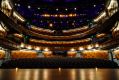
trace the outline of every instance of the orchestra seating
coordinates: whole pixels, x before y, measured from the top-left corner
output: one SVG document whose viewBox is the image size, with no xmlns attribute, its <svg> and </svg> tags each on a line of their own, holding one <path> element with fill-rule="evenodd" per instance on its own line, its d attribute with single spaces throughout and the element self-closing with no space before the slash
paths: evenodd
<svg viewBox="0 0 119 80">
<path fill-rule="evenodd" d="M 19 51 L 15 50 L 17 51 L 12 51 L 11 54 L 11 58 L 13 59 L 26 58 L 36 58 L 37 56 L 37 52 L 33 51 L 29 51 L 25 50 L 27 51 L 23 50 Z"/>
<path fill-rule="evenodd" d="M 119 50 L 115 50 L 114 52 L 115 56 L 116 59 L 119 60 Z"/>
<path fill-rule="evenodd" d="M 0 60 L 5 58 L 5 51 L 1 50 L 0 51 Z"/>
<path fill-rule="evenodd" d="M 57 58 L 53 57 L 51 58 L 30 58 L 14 59 L 8 60 L 3 62 L 1 68 L 6 68 L 8 69 L 11 68 L 9 69 L 14 68 L 22 68 L 20 69 L 24 68 L 22 69 L 27 68 L 32 68 L 30 69 L 35 68 L 54 68 L 52 69 L 57 68 L 117 68 L 118 65 L 114 62 L 109 60 L 100 59 L 88 58 L 90 59 L 86 58 L 67 58 L 59 57 L 61 58 L 55 57 Z"/>
<path fill-rule="evenodd" d="M 93 51 L 84 51 L 82 54 L 82 58 L 92 58 L 103 59 L 107 59 L 108 61 L 109 57 L 108 51 L 104 50 L 95 50 Z"/>
</svg>

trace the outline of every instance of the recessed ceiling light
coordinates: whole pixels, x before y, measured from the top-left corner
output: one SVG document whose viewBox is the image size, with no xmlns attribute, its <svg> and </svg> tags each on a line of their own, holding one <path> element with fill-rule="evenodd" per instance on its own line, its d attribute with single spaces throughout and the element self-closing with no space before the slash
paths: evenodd
<svg viewBox="0 0 119 80">
<path fill-rule="evenodd" d="M 30 9 L 31 7 L 29 4 L 28 8 Z"/>
</svg>

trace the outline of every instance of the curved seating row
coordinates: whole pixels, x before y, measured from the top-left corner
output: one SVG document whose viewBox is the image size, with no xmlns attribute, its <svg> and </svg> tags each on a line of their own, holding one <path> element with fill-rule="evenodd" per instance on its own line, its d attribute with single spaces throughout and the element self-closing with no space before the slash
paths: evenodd
<svg viewBox="0 0 119 80">
<path fill-rule="evenodd" d="M 116 50 L 115 52 L 114 50 L 115 58 L 119 60 L 119 50 Z"/>
<path fill-rule="evenodd" d="M 4 59 L 5 55 L 5 51 L 1 50 L 0 51 L 0 59 Z"/>
<path fill-rule="evenodd" d="M 109 56 L 108 51 L 100 50 L 97 50 L 93 51 L 86 51 L 82 52 L 82 58 L 91 58 L 104 59 L 109 59 Z"/>
<path fill-rule="evenodd" d="M 37 52 L 33 51 L 12 51 L 11 54 L 11 58 L 13 59 L 26 58 L 36 58 L 37 56 Z"/>
<path fill-rule="evenodd" d="M 63 30 L 62 32 L 64 36 L 66 36 L 69 35 L 67 36 L 72 35 L 82 33 L 90 29 L 89 28 L 88 26 L 84 26 L 84 27 L 73 29 L 67 30 Z M 49 29 L 45 29 L 33 26 L 32 26 L 30 30 L 31 30 L 37 33 L 47 35 L 54 35 L 54 31 Z"/>
<path fill-rule="evenodd" d="M 40 45 L 38 44 L 42 45 L 46 45 L 49 46 L 47 45 L 53 46 L 57 45 L 64 46 L 68 46 L 66 45 L 71 46 L 69 45 L 73 46 L 72 45 L 74 46 L 75 45 L 79 46 L 78 45 L 86 44 L 85 45 L 90 43 L 91 41 L 91 39 L 89 38 L 80 40 L 70 41 L 47 41 L 43 40 L 31 39 L 29 41 L 30 44 L 36 44 Z"/>
<path fill-rule="evenodd" d="M 97 68 L 95 67 L 100 68 L 116 68 L 117 66 L 118 65 L 114 62 L 108 60 L 96 59 L 91 59 L 75 58 L 28 58 L 30 59 L 26 58 L 27 59 L 23 58 L 25 59 L 13 59 L 3 62 L 2 66 L 0 67 L 3 68 L 8 68 L 6 69 L 11 68 L 54 68 L 52 69 L 57 68 Z"/>
</svg>

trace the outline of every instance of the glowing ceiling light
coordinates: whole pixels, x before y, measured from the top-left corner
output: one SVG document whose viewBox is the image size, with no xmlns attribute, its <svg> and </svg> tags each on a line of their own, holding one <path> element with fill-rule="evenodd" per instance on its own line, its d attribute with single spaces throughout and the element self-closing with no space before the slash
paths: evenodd
<svg viewBox="0 0 119 80">
<path fill-rule="evenodd" d="M 96 7 L 96 5 L 92 5 L 95 7 Z"/>
<path fill-rule="evenodd" d="M 56 11 L 60 10 L 58 9 L 57 7 Z"/>
<path fill-rule="evenodd" d="M 66 8 L 65 10 L 67 11 L 69 9 Z"/>
<path fill-rule="evenodd" d="M 38 7 L 38 10 L 40 10 L 40 7 Z"/>
<path fill-rule="evenodd" d="M 20 4 L 17 5 L 20 7 Z"/>
<path fill-rule="evenodd" d="M 31 7 L 29 4 L 28 8 L 30 9 Z"/>
<path fill-rule="evenodd" d="M 74 8 L 74 10 L 77 10 L 77 8 Z"/>
</svg>

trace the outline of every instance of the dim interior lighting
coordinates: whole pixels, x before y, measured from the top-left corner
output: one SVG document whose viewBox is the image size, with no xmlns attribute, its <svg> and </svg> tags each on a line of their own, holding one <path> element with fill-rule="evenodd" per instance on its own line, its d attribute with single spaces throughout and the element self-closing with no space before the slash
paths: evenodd
<svg viewBox="0 0 119 80">
<path fill-rule="evenodd" d="M 44 51 L 46 51 L 46 52 L 50 50 L 47 48 L 45 48 Z"/>
</svg>

